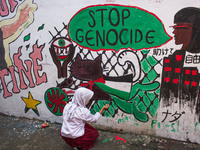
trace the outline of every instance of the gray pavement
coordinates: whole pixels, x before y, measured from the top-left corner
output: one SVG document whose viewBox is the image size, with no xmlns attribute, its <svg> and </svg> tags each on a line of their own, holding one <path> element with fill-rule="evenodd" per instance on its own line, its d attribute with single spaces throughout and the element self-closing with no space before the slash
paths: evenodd
<svg viewBox="0 0 200 150">
<path fill-rule="evenodd" d="M 54 123 L 50 124 L 50 126 L 45 128 L 41 128 L 42 121 L 37 120 L 33 120 L 25 118 L 18 118 L 4 115 L 0 113 L 0 150 L 74 150 L 64 142 L 61 138 L 59 134 L 61 126 L 61 124 Z M 152 137 L 144 135 L 138 135 L 127 133 L 118 133 L 103 131 L 99 131 L 99 137 L 94 146 L 91 150 L 163 150 L 188 150 L 192 149 L 193 150 L 200 150 L 200 145 L 192 143 L 187 142 L 183 142 L 170 139 L 165 139 L 156 137 Z"/>
</svg>

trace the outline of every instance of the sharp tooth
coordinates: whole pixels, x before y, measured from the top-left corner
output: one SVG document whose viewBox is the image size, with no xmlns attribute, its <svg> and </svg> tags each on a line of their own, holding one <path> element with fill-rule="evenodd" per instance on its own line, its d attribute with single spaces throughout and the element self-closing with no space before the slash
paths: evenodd
<svg viewBox="0 0 200 150">
<path fill-rule="evenodd" d="M 65 48 L 65 55 L 68 55 L 68 51 L 69 53 L 68 48 L 68 46 L 66 50 Z"/>
<path fill-rule="evenodd" d="M 60 55 L 64 55 L 64 49 L 62 48 L 60 48 Z"/>
<path fill-rule="evenodd" d="M 69 53 L 70 47 L 67 47 L 66 52 L 67 50 L 67 56 Z"/>
</svg>

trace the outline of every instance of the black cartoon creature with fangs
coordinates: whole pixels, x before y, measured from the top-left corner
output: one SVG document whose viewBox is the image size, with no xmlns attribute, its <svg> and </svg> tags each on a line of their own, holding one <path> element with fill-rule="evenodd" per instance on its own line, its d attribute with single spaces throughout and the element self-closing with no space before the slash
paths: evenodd
<svg viewBox="0 0 200 150">
<path fill-rule="evenodd" d="M 76 78 L 80 80 L 87 81 L 87 83 L 83 83 L 78 86 L 83 86 L 87 88 L 88 88 L 94 92 L 94 95 L 92 99 L 97 100 L 111 100 L 111 97 L 105 92 L 98 87 L 95 83 L 96 82 L 106 83 L 103 77 L 103 70 L 101 66 L 102 57 L 100 56 L 99 56 L 94 60 L 83 60 L 79 54 L 77 54 L 75 61 L 71 66 L 70 70 L 72 75 Z"/>
<path fill-rule="evenodd" d="M 49 50 L 50 50 L 50 53 L 54 62 L 57 67 L 58 71 L 58 78 L 62 78 L 62 77 L 66 78 L 67 76 L 67 67 L 68 63 L 72 60 L 73 56 L 74 56 L 75 48 L 72 43 L 68 38 L 62 37 L 58 37 L 60 38 L 57 38 L 53 41 Z M 71 80 L 70 78 L 69 80 Z"/>
</svg>

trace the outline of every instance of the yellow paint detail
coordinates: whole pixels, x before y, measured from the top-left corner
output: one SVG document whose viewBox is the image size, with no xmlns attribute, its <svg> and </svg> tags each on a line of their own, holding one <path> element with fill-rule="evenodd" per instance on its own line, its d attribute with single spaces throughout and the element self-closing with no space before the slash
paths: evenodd
<svg viewBox="0 0 200 150">
<path fill-rule="evenodd" d="M 26 103 L 26 108 L 33 109 L 37 110 L 36 106 L 42 102 L 34 99 L 33 98 L 30 92 L 29 93 L 29 97 L 28 98 L 22 97 L 21 96 L 22 100 Z"/>
</svg>

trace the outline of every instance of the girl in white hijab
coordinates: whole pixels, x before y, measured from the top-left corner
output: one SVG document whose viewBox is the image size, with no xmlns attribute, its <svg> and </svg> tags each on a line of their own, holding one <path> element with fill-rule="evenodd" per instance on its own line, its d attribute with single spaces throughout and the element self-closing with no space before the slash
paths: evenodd
<svg viewBox="0 0 200 150">
<path fill-rule="evenodd" d="M 89 109 L 85 107 L 90 101 L 94 94 L 94 92 L 86 88 L 80 87 L 82 88 L 80 88 L 76 90 L 71 102 L 67 103 L 63 111 L 63 121 L 61 131 L 61 135 L 62 137 L 70 146 L 75 147 L 80 147 L 77 149 L 83 150 L 87 150 L 92 147 L 93 147 L 95 141 L 98 137 L 98 130 L 94 128 L 86 122 L 93 122 L 95 123 L 100 117 L 103 111 L 109 108 L 108 104 L 103 107 L 100 112 L 98 112 L 94 115 L 91 114 Z"/>
</svg>

